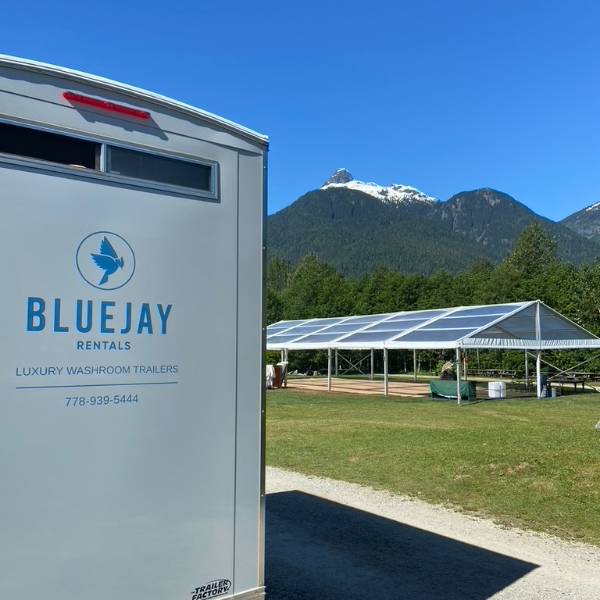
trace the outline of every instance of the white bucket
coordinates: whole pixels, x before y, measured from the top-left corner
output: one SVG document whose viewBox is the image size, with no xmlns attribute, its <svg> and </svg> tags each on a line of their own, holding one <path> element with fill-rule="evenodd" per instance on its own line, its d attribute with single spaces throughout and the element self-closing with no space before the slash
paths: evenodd
<svg viewBox="0 0 600 600">
<path fill-rule="evenodd" d="M 488 382 L 488 396 L 490 399 L 495 398 L 506 398 L 506 382 Z"/>
</svg>

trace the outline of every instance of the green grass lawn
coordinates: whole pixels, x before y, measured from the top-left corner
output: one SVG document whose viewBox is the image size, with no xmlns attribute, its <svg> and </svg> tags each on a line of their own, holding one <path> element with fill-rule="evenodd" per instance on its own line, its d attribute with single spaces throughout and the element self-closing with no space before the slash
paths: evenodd
<svg viewBox="0 0 600 600">
<path fill-rule="evenodd" d="M 584 395 L 542 400 L 504 400 L 457 407 L 454 403 L 424 399 L 413 400 L 339 394 L 316 394 L 278 390 L 267 395 L 267 464 L 295 471 L 349 481 L 420 498 L 431 502 L 455 505 L 465 511 L 493 517 L 498 522 L 547 532 L 600 545 L 600 433 L 593 428 L 600 419 L 600 394 Z"/>
</svg>

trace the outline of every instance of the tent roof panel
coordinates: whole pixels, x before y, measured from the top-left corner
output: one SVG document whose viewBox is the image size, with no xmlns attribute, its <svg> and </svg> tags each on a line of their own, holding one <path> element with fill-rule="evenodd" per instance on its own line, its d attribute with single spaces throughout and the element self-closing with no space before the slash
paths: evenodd
<svg viewBox="0 0 600 600">
<path fill-rule="evenodd" d="M 527 305 L 529 302 L 523 302 L 519 303 L 501 304 L 494 305 L 476 306 L 460 308 L 453 312 L 453 316 L 467 316 L 482 315 L 495 316 L 493 315 L 501 316 L 509 313 L 520 307 Z"/>
<path fill-rule="evenodd" d="M 281 321 L 267 327 L 267 348 L 272 350 L 285 349 L 370 348 L 450 348 L 454 347 L 493 348 L 553 348 L 600 347 L 600 339 L 539 301 L 524 302 L 399 312 L 371 315 L 362 315 Z"/>
</svg>

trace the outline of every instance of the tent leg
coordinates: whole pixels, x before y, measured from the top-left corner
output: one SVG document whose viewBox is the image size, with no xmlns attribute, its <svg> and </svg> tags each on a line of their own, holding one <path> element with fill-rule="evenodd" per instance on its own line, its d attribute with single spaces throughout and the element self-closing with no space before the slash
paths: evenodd
<svg viewBox="0 0 600 600">
<path fill-rule="evenodd" d="M 384 348 L 383 352 L 384 362 L 384 396 L 388 396 L 389 389 L 388 374 L 388 349 Z"/>
<path fill-rule="evenodd" d="M 284 371 L 284 379 L 283 384 L 284 388 L 287 388 L 287 378 L 288 374 L 289 358 L 289 352 L 287 348 L 284 351 L 284 360 L 285 364 Z"/>
<path fill-rule="evenodd" d="M 328 350 L 328 366 L 327 383 L 327 387 L 328 391 L 331 391 L 332 387 L 332 350 L 330 347 Z"/>
<path fill-rule="evenodd" d="M 541 372 L 541 350 L 538 350 L 536 357 L 536 377 L 537 397 L 540 398 L 542 397 L 542 392 L 541 385 L 542 381 Z M 536 303 L 536 316 L 535 320 L 536 326 L 536 340 L 539 345 L 538 347 L 541 348 L 541 324 L 540 303 L 539 299 Z"/>
<path fill-rule="evenodd" d="M 525 351 L 525 387 L 528 392 L 530 387 L 529 382 L 529 368 L 528 355 L 528 351 Z"/>
<path fill-rule="evenodd" d="M 339 362 L 338 351 L 336 348 L 335 353 L 335 373 L 336 377 L 338 376 L 339 372 Z"/>
<path fill-rule="evenodd" d="M 370 379 L 373 380 L 374 378 L 374 351 L 372 348 L 370 351 Z"/>
<path fill-rule="evenodd" d="M 461 403 L 461 352 L 458 347 L 456 350 L 456 373 L 457 379 L 456 377 L 457 385 L 457 404 L 460 405 Z"/>
<path fill-rule="evenodd" d="M 537 397 L 540 398 L 542 397 L 542 391 L 541 362 L 541 353 L 542 352 L 538 351 L 536 357 L 536 379 Z"/>
<path fill-rule="evenodd" d="M 414 374 L 413 378 L 414 382 L 417 382 L 417 352 L 415 348 L 413 351 L 413 366 Z"/>
</svg>

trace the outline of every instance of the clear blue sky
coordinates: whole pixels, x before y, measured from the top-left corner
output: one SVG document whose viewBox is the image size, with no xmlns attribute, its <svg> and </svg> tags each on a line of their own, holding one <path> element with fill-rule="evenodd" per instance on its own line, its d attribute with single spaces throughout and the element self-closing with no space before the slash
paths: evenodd
<svg viewBox="0 0 600 600">
<path fill-rule="evenodd" d="M 160 92 L 237 121 L 271 136 L 269 212 L 274 212 L 321 183 L 337 166 L 347 167 L 358 180 L 409 184 L 443 200 L 461 190 L 490 186 L 509 193 L 543 215 L 557 220 L 600 199 L 600 3 L 562 0 L 495 0 L 345 1 L 196 1 L 48 2 L 4 2 L 0 19 L 0 51 L 87 71 Z"/>
</svg>

